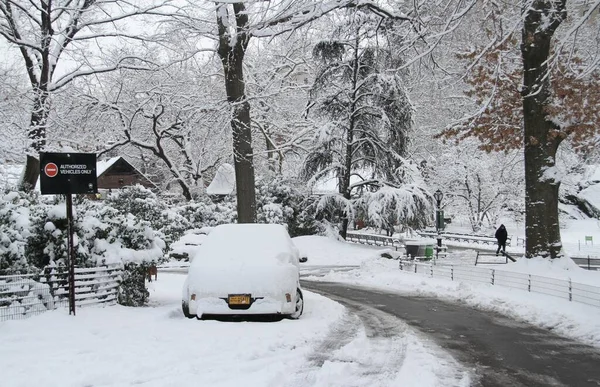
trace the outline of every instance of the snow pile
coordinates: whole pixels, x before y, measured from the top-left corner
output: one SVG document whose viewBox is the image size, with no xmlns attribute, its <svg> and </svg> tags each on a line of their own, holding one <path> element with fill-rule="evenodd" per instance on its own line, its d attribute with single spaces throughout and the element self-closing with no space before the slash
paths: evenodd
<svg viewBox="0 0 600 387">
<path fill-rule="evenodd" d="M 359 265 L 364 261 L 373 259 L 379 255 L 378 250 L 386 250 L 379 247 L 371 247 L 351 244 L 326 237 L 320 236 L 302 236 L 293 238 L 293 243 L 297 246 L 300 252 L 300 256 L 308 258 L 307 264 L 302 267 L 309 266 L 348 265 Z"/>
<path fill-rule="evenodd" d="M 558 259 L 547 259 L 538 257 L 529 259 L 525 258 L 519 258 L 515 263 L 511 263 L 504 265 L 491 265 L 488 267 L 493 267 L 499 270 L 529 274 L 539 276 L 572 281 L 573 282 L 595 286 L 600 286 L 600 271 L 591 271 L 581 268 L 575 264 L 573 260 L 567 257 L 563 257 Z"/>
</svg>

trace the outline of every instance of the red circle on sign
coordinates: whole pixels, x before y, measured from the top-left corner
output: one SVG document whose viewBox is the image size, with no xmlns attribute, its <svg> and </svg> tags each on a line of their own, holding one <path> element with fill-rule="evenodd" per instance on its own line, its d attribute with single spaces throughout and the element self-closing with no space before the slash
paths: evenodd
<svg viewBox="0 0 600 387">
<path fill-rule="evenodd" d="M 55 177 L 58 173 L 58 168 L 56 164 L 52 163 L 49 163 L 45 165 L 44 170 L 45 174 L 49 177 Z"/>
</svg>

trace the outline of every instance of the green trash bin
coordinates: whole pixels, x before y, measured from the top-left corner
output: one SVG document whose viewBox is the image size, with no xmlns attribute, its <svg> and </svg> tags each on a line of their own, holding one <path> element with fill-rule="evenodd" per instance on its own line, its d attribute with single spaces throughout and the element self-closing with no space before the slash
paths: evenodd
<svg viewBox="0 0 600 387">
<path fill-rule="evenodd" d="M 425 245 L 425 250 L 424 255 L 425 253 L 425 258 L 430 259 L 434 258 L 433 257 L 433 246 L 431 245 L 427 245 L 426 247 Z"/>
</svg>

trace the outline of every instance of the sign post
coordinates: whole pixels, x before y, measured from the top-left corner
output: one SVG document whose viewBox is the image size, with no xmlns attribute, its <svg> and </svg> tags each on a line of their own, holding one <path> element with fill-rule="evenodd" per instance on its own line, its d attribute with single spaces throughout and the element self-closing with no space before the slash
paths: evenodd
<svg viewBox="0 0 600 387">
<path fill-rule="evenodd" d="M 68 237 L 68 244 L 67 248 L 68 262 L 68 267 L 69 271 L 68 275 L 69 291 L 69 313 L 75 315 L 75 279 L 74 275 L 75 269 L 74 231 L 73 218 L 73 213 L 72 194 L 68 193 L 70 194 L 66 194 L 67 223 Z"/>
<path fill-rule="evenodd" d="M 55 194 L 62 194 L 66 196 L 68 243 L 67 250 L 68 259 L 69 305 L 69 314 L 75 315 L 75 259 L 73 209 L 72 194 L 97 194 L 96 155 L 83 153 L 40 153 L 40 189 L 42 195 Z"/>
</svg>

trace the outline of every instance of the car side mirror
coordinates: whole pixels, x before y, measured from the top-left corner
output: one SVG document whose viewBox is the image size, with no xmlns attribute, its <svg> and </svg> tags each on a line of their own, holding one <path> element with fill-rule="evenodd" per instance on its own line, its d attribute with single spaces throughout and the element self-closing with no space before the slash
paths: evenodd
<svg viewBox="0 0 600 387">
<path fill-rule="evenodd" d="M 307 262 L 308 258 L 306 257 L 301 257 L 300 259 L 299 257 L 299 262 L 302 263 L 303 263 Z"/>
</svg>

